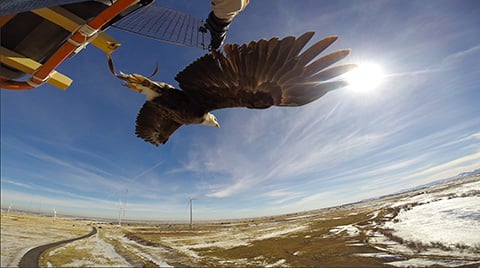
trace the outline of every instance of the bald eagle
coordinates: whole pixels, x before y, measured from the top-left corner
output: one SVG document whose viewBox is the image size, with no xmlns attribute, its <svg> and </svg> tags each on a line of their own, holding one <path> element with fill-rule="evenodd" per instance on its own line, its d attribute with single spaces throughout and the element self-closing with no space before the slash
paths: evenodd
<svg viewBox="0 0 480 268">
<path fill-rule="evenodd" d="M 322 52 L 336 40 L 336 36 L 324 38 L 302 52 L 302 50 L 315 33 L 309 31 L 297 38 L 290 36 L 283 39 L 275 38 L 268 40 L 253 41 L 245 45 L 228 44 L 223 47 L 225 54 L 215 50 L 197 59 L 177 75 L 175 79 L 179 84 L 181 91 L 166 83 L 153 81 L 146 77 L 136 74 L 115 73 L 111 59 L 109 58 L 110 71 L 125 82 L 126 86 L 147 96 L 147 100 L 137 115 L 136 124 L 136 136 L 157 146 L 166 143 L 171 135 L 183 125 L 198 124 L 220 127 L 216 117 L 210 112 L 218 109 L 236 107 L 244 107 L 252 109 L 265 109 L 271 106 L 301 106 L 316 100 L 328 92 L 346 85 L 345 81 L 332 79 L 354 68 L 355 64 L 345 64 L 327 68 L 348 55 L 351 51 L 346 49 L 333 52 L 314 60 Z"/>
</svg>

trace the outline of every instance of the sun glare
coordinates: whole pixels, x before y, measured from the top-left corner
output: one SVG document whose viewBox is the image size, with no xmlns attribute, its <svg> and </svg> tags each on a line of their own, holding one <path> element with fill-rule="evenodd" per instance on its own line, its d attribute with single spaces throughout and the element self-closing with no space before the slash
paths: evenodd
<svg viewBox="0 0 480 268">
<path fill-rule="evenodd" d="M 358 67 L 351 71 L 345 74 L 345 78 L 349 85 L 352 90 L 356 92 L 366 93 L 371 91 L 375 89 L 383 82 L 384 78 L 384 74 L 381 67 L 377 64 L 373 63 L 363 63 L 358 65 Z"/>
</svg>

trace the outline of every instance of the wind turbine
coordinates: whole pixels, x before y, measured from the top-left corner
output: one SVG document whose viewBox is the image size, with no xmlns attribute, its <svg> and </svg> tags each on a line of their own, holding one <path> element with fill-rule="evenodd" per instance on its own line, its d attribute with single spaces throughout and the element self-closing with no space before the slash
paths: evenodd
<svg viewBox="0 0 480 268">
<path fill-rule="evenodd" d="M 121 201 L 119 199 L 119 212 L 118 225 L 121 226 L 122 214 L 122 210 L 123 210 Z"/>
<path fill-rule="evenodd" d="M 6 216 L 8 217 L 11 209 L 11 203 L 8 208 Z"/>
<path fill-rule="evenodd" d="M 124 218 L 125 214 L 125 210 L 127 199 L 128 189 L 127 189 L 123 200 L 119 200 L 119 218 L 118 223 L 119 221 L 119 226 L 121 226 L 122 215 Z"/>
<path fill-rule="evenodd" d="M 53 218 L 54 223 L 55 222 L 57 214 L 56 210 L 57 209 L 53 208 L 54 217 Z"/>
<path fill-rule="evenodd" d="M 190 229 L 193 229 L 193 225 L 192 216 L 193 213 L 192 212 L 193 210 L 192 201 L 196 199 L 193 198 L 191 198 L 189 199 L 190 209 Z"/>
</svg>

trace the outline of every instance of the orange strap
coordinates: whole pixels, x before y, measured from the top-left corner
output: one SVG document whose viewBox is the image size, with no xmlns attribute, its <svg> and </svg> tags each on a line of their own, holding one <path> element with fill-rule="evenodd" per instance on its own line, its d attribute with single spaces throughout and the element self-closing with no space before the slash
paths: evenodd
<svg viewBox="0 0 480 268">
<path fill-rule="evenodd" d="M 7 78 L 0 76 L 0 88 L 4 89 L 15 90 L 26 90 L 34 88 L 32 87 L 28 84 L 25 82 L 21 82 L 7 79 Z"/>
</svg>

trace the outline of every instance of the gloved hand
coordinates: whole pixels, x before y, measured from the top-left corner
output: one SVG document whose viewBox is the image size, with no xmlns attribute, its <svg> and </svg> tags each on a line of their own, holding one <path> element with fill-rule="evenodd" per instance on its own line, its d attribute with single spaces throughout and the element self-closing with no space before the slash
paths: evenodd
<svg viewBox="0 0 480 268">
<path fill-rule="evenodd" d="M 225 21 L 218 18 L 214 15 L 213 11 L 211 12 L 210 12 L 208 17 L 206 20 L 205 26 L 209 31 L 211 35 L 211 41 L 209 46 L 209 50 L 215 50 L 219 48 L 223 43 L 225 39 L 227 31 L 231 22 L 232 21 Z"/>
</svg>

